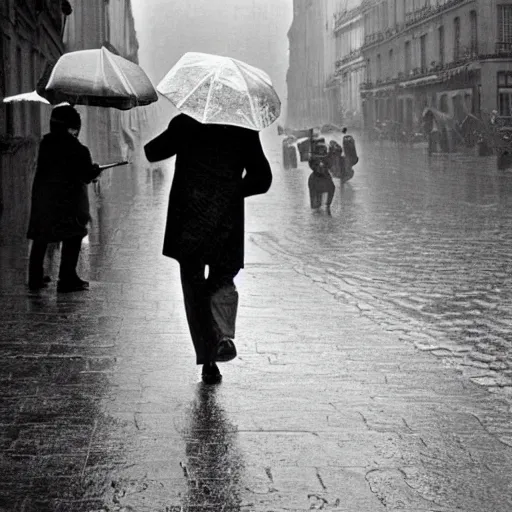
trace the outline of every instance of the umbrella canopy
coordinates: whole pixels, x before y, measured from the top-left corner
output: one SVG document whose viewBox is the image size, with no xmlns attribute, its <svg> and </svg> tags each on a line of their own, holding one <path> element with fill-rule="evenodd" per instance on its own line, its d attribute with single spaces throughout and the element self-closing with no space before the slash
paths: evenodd
<svg viewBox="0 0 512 512">
<path fill-rule="evenodd" d="M 426 107 L 423 112 L 422 115 L 427 131 L 430 131 L 433 127 L 434 120 L 437 125 L 439 130 L 446 130 L 452 131 L 460 140 L 464 140 L 460 132 L 460 129 L 455 119 L 447 114 L 434 108 L 430 107 Z"/>
<path fill-rule="evenodd" d="M 14 103 L 26 101 L 31 102 L 37 102 L 46 104 L 50 104 L 49 101 L 44 98 L 37 93 L 37 91 L 30 91 L 32 92 L 23 93 L 11 96 L 5 97 L 3 100 L 4 103 Z"/>
<path fill-rule="evenodd" d="M 238 60 L 226 57 L 201 53 L 190 52 L 183 55 L 157 86 L 157 90 L 174 104 L 182 112 L 205 124 L 225 124 L 260 130 L 272 124 L 280 115 L 280 100 L 272 85 L 270 77 L 263 71 Z"/>
<path fill-rule="evenodd" d="M 54 66 L 46 71 L 37 86 L 37 92 L 52 104 L 56 104 L 64 101 L 74 104 L 105 107 L 111 107 L 123 110 L 127 110 L 137 106 L 142 106 L 157 101 L 158 96 L 150 80 L 140 66 L 102 47 L 101 49 L 84 50 L 67 53 L 61 56 Z"/>
<path fill-rule="evenodd" d="M 423 112 L 422 115 L 423 120 L 428 124 L 430 124 L 434 121 L 436 122 L 439 128 L 453 130 L 458 132 L 458 128 L 457 123 L 455 119 L 449 115 L 441 111 L 431 107 L 426 107 Z"/>
</svg>

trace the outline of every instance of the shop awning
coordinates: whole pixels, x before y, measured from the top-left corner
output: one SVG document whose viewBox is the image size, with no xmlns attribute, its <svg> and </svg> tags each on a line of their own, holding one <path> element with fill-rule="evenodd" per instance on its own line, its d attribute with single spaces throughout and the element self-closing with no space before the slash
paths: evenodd
<svg viewBox="0 0 512 512">
<path fill-rule="evenodd" d="M 441 77 L 436 74 L 437 75 L 433 75 L 422 77 L 415 79 L 399 83 L 400 87 L 405 87 L 403 88 L 409 87 L 427 85 L 432 83 L 436 83 L 442 81 L 442 77 Z"/>
<path fill-rule="evenodd" d="M 364 92 L 377 93 L 381 92 L 394 91 L 395 89 L 395 85 L 392 84 L 392 85 L 377 87 L 365 90 Z"/>
</svg>

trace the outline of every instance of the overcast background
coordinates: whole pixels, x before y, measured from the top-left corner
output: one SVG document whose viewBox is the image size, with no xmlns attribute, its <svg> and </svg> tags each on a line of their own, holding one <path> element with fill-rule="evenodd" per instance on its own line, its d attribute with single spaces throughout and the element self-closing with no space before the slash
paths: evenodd
<svg viewBox="0 0 512 512">
<path fill-rule="evenodd" d="M 286 75 L 288 64 L 288 44 L 287 33 L 291 24 L 293 12 L 293 0 L 132 0 L 133 11 L 138 40 L 140 45 L 139 54 L 140 63 L 156 86 L 166 73 L 186 51 L 193 51 L 218 54 L 237 58 L 262 69 L 269 74 L 280 97 L 283 105 L 282 118 L 284 118 L 286 102 Z M 159 106 L 163 108 L 168 107 L 160 99 Z"/>
</svg>

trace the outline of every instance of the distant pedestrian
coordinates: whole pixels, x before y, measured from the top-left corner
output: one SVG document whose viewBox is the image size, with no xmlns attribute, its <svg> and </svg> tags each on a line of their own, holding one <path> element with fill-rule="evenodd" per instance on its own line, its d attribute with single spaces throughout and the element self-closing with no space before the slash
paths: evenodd
<svg viewBox="0 0 512 512">
<path fill-rule="evenodd" d="M 282 144 L 283 160 L 283 169 L 297 169 L 297 151 L 295 147 L 296 138 L 293 136 L 286 136 L 283 140 Z"/>
<path fill-rule="evenodd" d="M 341 179 L 344 172 L 345 161 L 342 148 L 340 144 L 334 140 L 331 140 L 329 143 L 328 156 L 327 154 L 329 165 L 329 170 L 332 176 L 333 177 Z"/>
<path fill-rule="evenodd" d="M 359 160 L 356 147 L 355 141 L 352 135 L 347 133 L 347 128 L 345 127 L 342 131 L 343 135 L 342 144 L 347 164 L 353 166 L 357 164 Z"/>
<path fill-rule="evenodd" d="M 335 186 L 329 171 L 329 161 L 327 147 L 324 143 L 316 143 L 313 148 L 309 161 L 309 165 L 312 171 L 308 179 L 308 184 L 310 195 L 310 204 L 312 209 L 317 209 L 321 208 L 323 195 L 326 194 L 326 210 L 329 215 L 331 213 L 330 209 L 334 196 L 335 190 Z"/>
<path fill-rule="evenodd" d="M 348 159 L 343 153 L 343 149 L 335 140 L 330 141 L 328 156 L 329 162 L 329 169 L 332 176 L 340 179 L 340 184 L 343 184 L 351 179 L 354 175 L 354 171 Z"/>
<path fill-rule="evenodd" d="M 179 261 L 187 320 L 196 354 L 196 363 L 202 366 L 202 381 L 211 384 L 220 382 L 221 375 L 216 363 L 228 361 L 236 357 L 236 348 L 234 342 L 238 295 L 233 279 L 244 266 L 244 197 L 265 193 L 271 185 L 272 177 L 270 165 L 262 150 L 258 132 L 240 127 L 216 124 L 203 124 L 184 114 L 180 114 L 171 120 L 166 130 L 148 143 L 144 148 L 147 159 L 151 162 L 159 161 L 176 155 L 175 172 L 170 194 L 163 250 L 164 255 Z M 208 266 L 208 277 L 204 276 Z"/>
<path fill-rule="evenodd" d="M 438 128 L 437 122 L 432 118 L 432 126 L 430 131 L 428 135 L 428 150 L 429 154 L 437 152 L 441 141 L 440 132 Z"/>
<path fill-rule="evenodd" d="M 54 242 L 62 242 L 60 267 L 57 292 L 85 291 L 90 285 L 78 276 L 76 271 L 82 240 L 88 233 L 87 228 L 90 218 L 87 185 L 101 173 L 99 166 L 93 163 L 89 149 L 78 141 L 81 124 L 80 114 L 70 105 L 56 106 L 52 111 L 50 121 L 50 132 L 43 137 L 39 147 L 37 166 L 32 189 L 31 211 L 27 237 L 32 240 L 29 262 L 29 274 L 28 285 L 31 290 L 36 290 L 46 287 L 49 279 L 44 273 L 44 260 L 48 244 Z"/>
</svg>

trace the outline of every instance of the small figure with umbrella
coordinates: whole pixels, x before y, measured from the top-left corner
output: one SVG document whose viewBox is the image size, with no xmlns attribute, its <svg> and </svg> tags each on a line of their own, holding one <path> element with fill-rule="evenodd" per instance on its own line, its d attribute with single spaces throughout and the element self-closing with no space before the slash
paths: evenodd
<svg viewBox="0 0 512 512">
<path fill-rule="evenodd" d="M 157 86 L 157 90 L 166 97 L 182 112 L 171 120 L 166 130 L 148 143 L 144 149 L 149 162 L 159 161 L 176 155 L 175 172 L 170 194 L 163 248 L 163 254 L 179 261 L 186 314 L 198 364 L 202 366 L 202 381 L 208 384 L 220 383 L 221 375 L 216 363 L 234 359 L 237 353 L 234 341 L 238 299 L 234 278 L 244 266 L 244 201 L 246 197 L 265 193 L 271 185 L 272 177 L 270 165 L 263 152 L 258 132 L 279 118 L 280 102 L 266 73 L 238 60 L 204 53 L 186 53 Z"/>
</svg>

